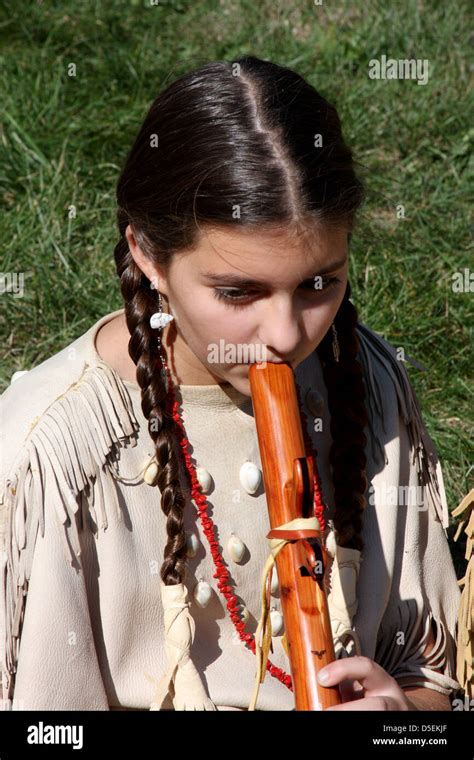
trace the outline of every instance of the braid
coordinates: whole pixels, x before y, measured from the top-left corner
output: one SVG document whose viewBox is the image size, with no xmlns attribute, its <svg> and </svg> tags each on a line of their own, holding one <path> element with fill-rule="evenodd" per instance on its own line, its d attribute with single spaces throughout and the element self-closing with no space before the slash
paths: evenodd
<svg viewBox="0 0 474 760">
<path fill-rule="evenodd" d="M 129 354 L 137 368 L 137 379 L 142 395 L 141 407 L 148 424 L 148 430 L 155 446 L 155 454 L 158 466 L 157 484 L 161 493 L 161 508 L 166 517 L 167 540 L 160 575 L 165 585 L 175 585 L 184 581 L 186 566 L 186 543 L 184 527 L 184 513 L 185 500 L 179 479 L 179 461 L 173 445 L 175 430 L 174 420 L 166 408 L 167 392 L 162 372 L 157 340 L 149 322 L 151 316 L 158 308 L 149 281 L 132 259 L 124 233 L 122 237 L 114 251 L 117 273 L 120 278 L 127 325 L 131 336 L 128 346 Z"/>
<path fill-rule="evenodd" d="M 362 530 L 362 515 L 366 505 L 365 494 L 367 486 L 366 467 L 367 461 L 365 453 L 366 439 L 364 429 L 368 421 L 365 399 L 366 395 L 362 367 L 357 358 L 359 344 L 356 328 L 358 318 L 356 309 L 349 300 L 351 292 L 348 282 L 344 298 L 334 321 L 340 348 L 339 362 L 335 361 L 332 349 L 332 330 L 330 329 L 318 346 L 317 351 L 322 363 L 323 374 L 328 393 L 328 404 L 331 417 L 331 434 L 333 443 L 330 452 L 330 461 L 333 476 L 335 505 L 334 522 L 337 543 L 341 546 L 363 550 Z"/>
</svg>

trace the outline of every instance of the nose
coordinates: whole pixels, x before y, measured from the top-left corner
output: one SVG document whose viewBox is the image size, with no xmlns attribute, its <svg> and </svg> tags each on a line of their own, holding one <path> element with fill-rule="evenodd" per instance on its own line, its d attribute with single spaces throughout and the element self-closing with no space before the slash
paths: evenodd
<svg viewBox="0 0 474 760">
<path fill-rule="evenodd" d="M 267 361 L 279 360 L 294 357 L 302 338 L 302 330 L 295 315 L 291 299 L 284 296 L 280 298 L 274 297 L 265 304 L 265 310 L 259 330 L 259 341 L 265 348 Z"/>
</svg>

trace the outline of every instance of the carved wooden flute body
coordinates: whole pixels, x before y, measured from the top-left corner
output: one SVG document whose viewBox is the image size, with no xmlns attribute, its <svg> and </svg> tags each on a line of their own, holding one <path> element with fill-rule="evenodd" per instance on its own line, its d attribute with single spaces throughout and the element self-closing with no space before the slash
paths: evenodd
<svg viewBox="0 0 474 760">
<path fill-rule="evenodd" d="M 326 552 L 320 532 L 317 537 L 306 540 L 302 537 L 285 545 L 276 556 L 276 562 L 294 694 L 296 710 L 319 710 L 341 703 L 339 687 L 322 687 L 317 680 L 317 671 L 335 659 L 334 648 L 327 599 L 322 576 L 326 565 Z M 276 528 L 297 518 L 314 516 L 313 498 L 314 494 L 312 465 L 306 455 L 293 370 L 290 365 L 266 362 L 249 366 L 249 378 L 271 529 Z M 321 571 L 318 576 L 314 568 L 315 558 Z"/>
</svg>

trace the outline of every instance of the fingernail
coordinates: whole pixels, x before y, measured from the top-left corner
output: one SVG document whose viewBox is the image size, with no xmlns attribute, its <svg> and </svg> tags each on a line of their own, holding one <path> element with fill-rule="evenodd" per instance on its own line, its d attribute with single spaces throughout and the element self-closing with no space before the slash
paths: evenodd
<svg viewBox="0 0 474 760">
<path fill-rule="evenodd" d="M 329 675 L 327 671 L 323 668 L 318 674 L 318 679 L 322 684 L 327 683 L 329 679 Z"/>
</svg>

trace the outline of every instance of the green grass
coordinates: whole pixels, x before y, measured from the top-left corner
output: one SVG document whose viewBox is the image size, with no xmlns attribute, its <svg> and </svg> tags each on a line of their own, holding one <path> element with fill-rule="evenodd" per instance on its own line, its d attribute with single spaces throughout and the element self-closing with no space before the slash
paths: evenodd
<svg viewBox="0 0 474 760">
<path fill-rule="evenodd" d="M 361 320 L 424 365 L 426 372 L 408 365 L 411 380 L 421 402 L 424 417 L 442 460 L 450 509 L 454 508 L 469 488 L 472 430 L 471 333 L 473 293 L 453 293 L 452 274 L 469 266 L 468 180 L 472 178 L 472 102 L 468 103 L 468 0 L 452 4 L 437 1 L 389 3 L 381 1 L 323 3 L 253 0 L 210 2 L 163 0 L 156 7 L 143 2 L 8 2 L 0 18 L 0 52 L 3 117 L 0 136 L 1 271 L 25 273 L 25 294 L 20 298 L 4 292 L 1 301 L 2 359 L 0 387 L 5 389 L 14 371 L 35 366 L 76 338 L 100 317 L 122 305 L 112 254 L 116 242 L 114 188 L 123 160 L 153 98 L 175 77 L 205 62 L 249 53 L 295 68 L 338 107 L 347 138 L 362 166 L 369 193 L 351 247 L 351 281 Z M 396 58 L 428 58 L 430 82 L 369 80 L 368 61 L 384 54 Z M 451 545 L 458 570 L 463 566 L 464 543 Z M 405 219 L 396 219 L 397 204 L 405 207 Z M 77 64 L 77 77 L 67 76 L 70 63 Z M 69 206 L 76 206 L 77 218 L 68 219 Z"/>
</svg>

